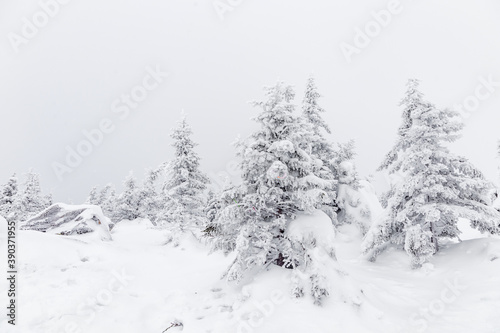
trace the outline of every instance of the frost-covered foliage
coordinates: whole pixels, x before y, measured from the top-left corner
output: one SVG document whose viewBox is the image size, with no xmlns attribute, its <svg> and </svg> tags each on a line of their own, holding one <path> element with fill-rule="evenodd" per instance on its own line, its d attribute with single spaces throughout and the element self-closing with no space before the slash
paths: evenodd
<svg viewBox="0 0 500 333">
<path fill-rule="evenodd" d="M 386 156 L 378 170 L 381 171 L 386 169 L 391 173 L 398 171 L 401 167 L 398 159 L 403 152 L 412 144 L 411 139 L 408 138 L 407 133 L 412 125 L 412 113 L 416 110 L 428 107 L 428 103 L 423 100 L 423 94 L 418 90 L 419 80 L 415 79 L 409 79 L 405 96 L 400 103 L 400 106 L 403 106 L 402 118 L 402 122 L 398 130 L 398 137 L 394 146 Z"/>
<path fill-rule="evenodd" d="M 8 216 L 11 211 L 13 204 L 18 193 L 18 180 L 15 174 L 14 174 L 5 185 L 1 188 L 0 193 L 0 215 L 6 217 Z"/>
<path fill-rule="evenodd" d="M 341 164 L 345 162 L 350 162 L 353 166 L 354 150 L 354 141 L 349 141 L 346 143 L 333 142 L 327 139 L 323 130 L 330 135 L 331 131 L 330 128 L 322 118 L 320 114 L 326 111 L 318 104 L 318 100 L 321 96 L 317 90 L 314 78 L 310 77 L 307 84 L 305 95 L 302 106 L 302 117 L 306 123 L 311 128 L 309 137 L 311 148 L 311 156 L 315 158 L 315 162 L 313 165 L 316 174 L 325 179 L 335 179 L 340 185 L 342 176 Z M 336 202 L 337 188 L 335 185 L 334 190 L 328 192 L 332 203 L 322 207 L 322 210 L 329 215 L 334 223 L 336 222 L 335 212 L 336 208 Z M 354 187 L 359 186 L 357 173 L 353 173 L 354 178 L 348 183 Z"/>
<path fill-rule="evenodd" d="M 139 218 L 146 218 L 155 224 L 156 218 L 162 207 L 162 199 L 156 188 L 160 170 L 147 170 L 141 188 L 137 184 L 137 180 L 130 174 L 126 179 L 124 183 L 124 190 L 118 197 L 112 185 L 108 184 L 98 192 L 98 187 L 93 187 L 86 201 L 86 204 L 100 206 L 106 216 L 111 217 L 113 224 L 125 220 L 133 220 Z"/>
<path fill-rule="evenodd" d="M 99 193 L 97 201 L 101 208 L 111 195 L 112 190 L 113 192 L 113 188 L 111 184 L 107 184 Z"/>
<path fill-rule="evenodd" d="M 51 195 L 43 195 L 42 192 L 39 179 L 39 175 L 31 171 L 26 176 L 26 182 L 25 182 L 22 190 L 18 191 L 17 195 L 14 196 L 14 200 L 9 213 L 6 217 L 7 220 L 17 220 L 24 223 L 30 217 L 40 212 L 52 204 L 52 200 Z"/>
<path fill-rule="evenodd" d="M 433 233 L 429 230 L 423 230 L 421 224 L 417 224 L 409 227 L 406 230 L 404 245 L 404 249 L 409 255 L 411 259 L 411 264 L 413 268 L 418 268 L 430 258 L 434 253 L 435 248 L 433 242 Z"/>
<path fill-rule="evenodd" d="M 308 216 L 304 215 L 290 222 L 285 233 L 285 237 L 288 246 L 286 258 L 286 264 L 295 269 L 292 275 L 292 294 L 296 297 L 302 297 L 308 290 L 313 297 L 315 304 L 320 305 L 325 297 L 329 296 L 331 287 L 327 274 L 329 268 L 337 269 L 337 260 L 335 254 L 335 250 L 333 246 L 335 234 L 333 225 L 326 215 L 318 211 Z"/>
<path fill-rule="evenodd" d="M 99 205 L 99 196 L 97 188 L 97 186 L 94 186 L 91 190 L 85 202 L 86 204 L 93 205 Z"/>
<path fill-rule="evenodd" d="M 209 190 L 207 197 L 207 203 L 204 209 L 205 216 L 207 220 L 207 224 L 208 224 L 207 228 L 205 231 L 208 235 L 212 235 L 213 228 L 212 230 L 210 227 L 211 225 L 215 220 L 218 213 L 222 207 L 220 197 L 221 193 L 216 193 L 212 190 Z"/>
<path fill-rule="evenodd" d="M 338 171 L 339 170 L 338 182 L 341 184 L 348 185 L 354 187 L 358 187 L 359 185 L 359 177 L 355 166 L 353 162 L 348 160 L 339 163 Z"/>
<path fill-rule="evenodd" d="M 123 220 L 134 220 L 141 217 L 140 202 L 140 188 L 136 185 L 136 180 L 131 173 L 126 179 L 124 183 L 124 191 L 120 194 L 116 200 L 114 209 L 112 213 L 112 219 L 115 223 L 119 222 Z"/>
<path fill-rule="evenodd" d="M 156 219 L 163 206 L 162 198 L 159 195 L 156 188 L 156 184 L 160 174 L 161 170 L 157 169 L 158 170 L 147 170 L 145 178 L 143 183 L 143 187 L 138 191 L 139 199 L 139 213 L 142 218 L 147 218 L 154 224 L 156 223 Z"/>
<path fill-rule="evenodd" d="M 399 138 L 391 158 L 385 160 L 382 167 L 403 175 L 403 181 L 396 183 L 392 194 L 388 199 L 387 208 L 383 218 L 372 227 L 364 242 L 364 251 L 376 255 L 388 243 L 402 245 L 410 256 L 414 266 L 418 266 L 439 249 L 438 240 L 443 237 L 456 238 L 460 232 L 457 227 L 458 218 L 465 218 L 471 220 L 471 226 L 482 232 L 493 234 L 499 234 L 500 215 L 490 204 L 489 191 L 492 186 L 475 167 L 464 158 L 453 155 L 445 145 L 456 140 L 464 124 L 457 121 L 458 115 L 455 111 L 438 109 L 433 104 L 423 101 L 421 95 L 416 89 L 416 80 L 410 80 L 408 93 L 404 101 L 403 124 L 400 129 Z"/>
<path fill-rule="evenodd" d="M 302 115 L 305 120 L 309 123 L 313 125 L 313 128 L 316 133 L 320 133 L 320 128 L 323 128 L 327 133 L 331 133 L 330 127 L 328 125 L 320 115 L 326 111 L 318 104 L 318 99 L 322 96 L 318 93 L 314 77 L 310 76 L 308 80 L 306 88 L 305 94 L 302 105 Z"/>
<path fill-rule="evenodd" d="M 200 171 L 200 159 L 194 149 L 197 144 L 191 140 L 192 131 L 184 116 L 183 117 L 177 127 L 170 136 L 175 140 L 172 145 L 175 149 L 175 155 L 174 160 L 167 164 L 167 179 L 164 184 L 163 189 L 163 194 L 165 199 L 163 209 L 158 218 L 158 223 L 181 230 L 196 228 L 206 228 L 206 220 L 204 212 L 205 202 L 205 191 L 209 182 L 208 177 Z"/>
<path fill-rule="evenodd" d="M 206 236 L 210 239 L 212 251 L 221 250 L 225 253 L 235 250 L 236 246 L 236 240 L 240 230 L 242 222 L 245 218 L 246 214 L 244 207 L 241 203 L 244 193 L 242 186 L 235 186 L 231 183 L 227 183 L 219 194 L 215 194 L 209 201 L 206 210 L 208 225 L 205 231 Z M 256 209 L 252 207 L 251 210 Z"/>
<path fill-rule="evenodd" d="M 335 145 L 325 137 L 324 132 L 330 134 L 331 130 L 320 114 L 326 112 L 318 103 L 318 99 L 322 96 L 318 93 L 314 78 L 310 77 L 308 80 L 304 97 L 302 104 L 302 114 L 298 121 L 303 122 L 302 126 L 308 133 L 307 138 L 308 142 L 303 146 L 306 152 L 310 154 L 312 169 L 313 173 L 323 179 L 328 180 L 334 180 L 338 179 L 337 175 L 338 163 L 340 159 L 339 152 L 335 150 Z M 325 188 L 324 190 L 329 199 L 320 207 L 335 223 L 336 219 L 335 213 L 336 209 L 335 198 L 336 200 L 336 181 L 331 189 Z"/>
<path fill-rule="evenodd" d="M 101 192 L 97 204 L 101 205 L 105 213 L 112 217 L 113 222 L 117 223 L 123 220 L 134 220 L 140 218 L 148 218 L 153 224 L 161 208 L 161 200 L 156 191 L 156 181 L 160 172 L 159 170 L 147 170 L 142 187 L 139 187 L 135 178 L 130 174 L 126 179 L 124 183 L 124 191 L 116 198 L 115 192 L 110 185 L 106 186 Z"/>
<path fill-rule="evenodd" d="M 300 117 L 294 115 L 295 106 L 292 102 L 294 93 L 291 87 L 279 82 L 274 86 L 265 88 L 267 101 L 252 103 L 261 109 L 261 113 L 255 118 L 261 128 L 246 140 L 238 143 L 238 155 L 241 159 L 241 166 L 243 182 L 239 189 L 232 194 L 238 196 L 235 203 L 222 210 L 227 223 L 221 224 L 225 230 L 239 230 L 236 242 L 237 257 L 229 269 L 227 276 L 228 280 L 240 280 L 244 272 L 254 267 L 260 267 L 269 262 L 287 266 L 290 261 L 286 253 L 290 246 L 289 242 L 283 235 L 290 220 L 300 211 L 310 212 L 331 201 L 328 193 L 334 189 L 335 181 L 321 175 L 315 167 L 315 158 L 311 155 L 312 145 L 310 126 L 306 125 Z"/>
<path fill-rule="evenodd" d="M 67 205 L 58 203 L 51 206 L 29 219 L 21 228 L 24 230 L 32 230 L 67 236 L 72 235 L 94 234 L 99 240 L 110 240 L 109 226 L 110 220 L 104 216 L 101 209 L 97 206 L 91 205 L 83 205 L 79 206 Z"/>
<path fill-rule="evenodd" d="M 111 184 L 107 184 L 104 188 L 99 191 L 97 186 L 94 186 L 91 190 L 85 202 L 86 204 L 91 205 L 95 205 L 100 206 L 102 207 L 109 198 L 112 190 L 112 186 Z"/>
<path fill-rule="evenodd" d="M 101 207 L 105 216 L 109 217 L 113 220 L 113 212 L 115 211 L 116 203 L 117 198 L 115 189 L 111 186 L 113 185 L 108 184 L 101 190 L 100 195 L 100 199 L 99 199 Z M 115 222 L 114 219 L 113 222 Z"/>
<path fill-rule="evenodd" d="M 341 165 L 345 162 L 349 162 L 353 167 L 354 173 L 351 175 L 354 177 L 350 184 L 350 185 L 355 187 L 359 185 L 358 182 L 359 178 L 357 174 L 355 166 L 353 160 L 356 155 L 355 150 L 355 142 L 352 140 L 345 143 L 336 142 L 332 145 L 333 149 L 333 153 L 330 162 L 330 167 L 332 170 L 335 178 L 341 183 L 342 174 L 345 170 L 341 170 Z"/>
<path fill-rule="evenodd" d="M 371 183 L 367 180 L 360 180 L 353 164 L 349 160 L 340 164 L 340 175 L 337 202 L 339 209 L 337 213 L 338 224 L 354 224 L 359 228 L 362 234 L 366 234 L 373 222 L 373 219 L 381 213 L 382 209 Z"/>
</svg>

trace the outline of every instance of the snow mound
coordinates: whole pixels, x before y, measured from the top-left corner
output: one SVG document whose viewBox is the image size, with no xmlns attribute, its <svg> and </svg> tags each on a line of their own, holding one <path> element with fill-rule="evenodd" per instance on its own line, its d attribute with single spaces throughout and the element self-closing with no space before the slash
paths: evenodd
<svg viewBox="0 0 500 333">
<path fill-rule="evenodd" d="M 104 216 L 100 207 L 92 205 L 69 205 L 60 203 L 56 203 L 30 219 L 21 225 L 20 230 L 31 230 L 61 235 L 85 235 L 88 237 L 92 236 L 101 240 L 111 240 L 109 229 L 110 220 Z"/>
<path fill-rule="evenodd" d="M 325 249 L 331 249 L 335 238 L 335 231 L 330 218 L 324 212 L 317 210 L 310 214 L 299 215 L 295 220 L 290 222 L 286 234 L 287 238 L 293 241 L 304 243 L 308 239 L 315 239 L 319 247 Z"/>
</svg>

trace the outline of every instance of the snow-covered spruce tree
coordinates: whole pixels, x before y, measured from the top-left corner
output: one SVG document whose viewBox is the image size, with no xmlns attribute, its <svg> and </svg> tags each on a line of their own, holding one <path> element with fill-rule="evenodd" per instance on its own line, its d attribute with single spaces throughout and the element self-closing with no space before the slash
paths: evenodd
<svg viewBox="0 0 500 333">
<path fill-rule="evenodd" d="M 317 90 L 314 77 L 310 76 L 308 80 L 304 97 L 302 104 L 302 120 L 305 122 L 304 129 L 308 128 L 308 141 L 305 146 L 301 147 L 311 156 L 312 162 L 313 173 L 324 179 L 333 180 L 338 180 L 336 177 L 340 158 L 339 151 L 336 151 L 333 143 L 329 142 L 324 135 L 323 131 L 329 134 L 331 130 L 320 114 L 326 111 L 318 104 L 318 100 L 321 96 Z M 330 189 L 324 189 L 329 198 L 321 208 L 332 220 L 335 224 L 337 222 L 336 215 L 336 184 Z"/>
<path fill-rule="evenodd" d="M 309 77 L 307 84 L 305 94 L 302 104 L 302 118 L 311 128 L 310 138 L 311 154 L 322 161 L 324 166 L 330 169 L 331 172 L 336 180 L 340 179 L 339 168 L 340 164 L 345 161 L 351 161 L 355 158 L 354 147 L 354 141 L 349 141 L 346 143 L 335 143 L 328 140 L 323 133 L 324 130 L 327 134 L 331 134 L 330 128 L 320 114 L 326 111 L 318 104 L 318 100 L 321 96 L 317 90 L 314 77 Z"/>
<path fill-rule="evenodd" d="M 94 186 L 91 190 L 85 202 L 86 204 L 93 205 L 99 205 L 99 197 L 97 189 L 97 186 Z"/>
<path fill-rule="evenodd" d="M 372 217 L 377 211 L 382 210 L 378 203 L 378 199 L 373 188 L 368 179 L 360 180 L 355 167 L 353 163 L 349 161 L 344 161 L 339 166 L 339 182 L 337 198 L 338 212 L 337 212 L 339 224 L 355 224 L 364 236 L 372 224 Z"/>
<path fill-rule="evenodd" d="M 314 158 L 310 156 L 311 146 L 311 131 L 298 116 L 293 114 L 295 106 L 292 102 L 294 93 L 291 87 L 279 82 L 275 86 L 265 88 L 267 100 L 263 102 L 253 102 L 254 106 L 261 108 L 261 112 L 255 119 L 261 127 L 246 140 L 238 143 L 238 155 L 241 159 L 242 181 L 241 190 L 237 192 L 241 197 L 230 209 L 235 210 L 227 214 L 235 218 L 228 218 L 227 230 L 238 230 L 236 245 L 237 256 L 227 273 L 227 279 L 240 281 L 245 271 L 271 263 L 292 268 L 296 265 L 303 253 L 292 248 L 290 240 L 283 236 L 290 220 L 295 218 L 297 211 L 310 212 L 326 203 L 329 199 L 328 194 L 334 187 L 335 181 L 331 179 L 323 179 L 313 173 Z"/>
<path fill-rule="evenodd" d="M 235 186 L 229 182 L 224 185 L 221 193 L 217 194 L 208 202 L 206 210 L 208 227 L 204 230 L 206 236 L 210 239 L 212 251 L 221 250 L 226 254 L 236 249 L 236 241 L 242 222 L 246 216 L 244 206 L 241 204 L 244 193 L 242 186 Z"/>
<path fill-rule="evenodd" d="M 191 140 L 192 131 L 186 120 L 184 115 L 178 125 L 173 131 L 171 135 L 174 141 L 172 145 L 175 149 L 175 158 L 166 165 L 166 169 L 167 178 L 163 187 L 163 194 L 167 198 L 161 214 L 159 218 L 159 223 L 169 226 L 181 231 L 188 229 L 204 229 L 206 226 L 206 220 L 204 212 L 205 202 L 205 191 L 209 182 L 208 177 L 200 171 L 200 158 L 193 149 L 197 144 Z"/>
<path fill-rule="evenodd" d="M 26 176 L 26 181 L 23 190 L 18 193 L 13 203 L 11 211 L 7 219 L 8 220 L 16 219 L 21 222 L 24 222 L 32 216 L 40 212 L 52 204 L 52 199 L 50 195 L 43 196 L 42 194 L 39 177 L 39 175 L 31 171 Z"/>
<path fill-rule="evenodd" d="M 310 76 L 308 79 L 305 93 L 304 98 L 302 104 L 302 116 L 306 121 L 312 125 L 315 133 L 321 134 L 320 130 L 321 128 L 327 132 L 327 133 L 331 133 L 330 127 L 328 125 L 320 115 L 326 111 L 318 104 L 318 99 L 322 96 L 318 93 L 314 77 Z M 317 149 L 322 147 L 313 147 Z"/>
<path fill-rule="evenodd" d="M 120 221 L 116 221 L 115 216 L 116 205 L 117 201 L 116 192 L 114 188 L 110 185 L 108 185 L 102 190 L 101 191 L 100 195 L 101 207 L 103 212 L 105 216 L 110 218 L 113 221 L 113 227 L 115 223 L 119 222 Z"/>
<path fill-rule="evenodd" d="M 157 193 L 156 184 L 159 176 L 160 170 L 147 170 L 145 179 L 142 187 L 139 191 L 139 199 L 140 213 L 141 217 L 149 219 L 153 224 L 156 224 L 156 219 L 158 215 L 162 208 L 162 204 L 161 199 Z"/>
<path fill-rule="evenodd" d="M 354 143 L 352 140 L 345 143 L 341 143 L 331 142 L 325 138 L 324 132 L 331 133 L 330 129 L 320 115 L 326 111 L 318 105 L 318 100 L 321 96 L 317 90 L 314 78 L 309 77 L 306 90 L 302 106 L 302 118 L 312 127 L 311 132 L 311 155 L 320 161 L 318 169 L 313 172 L 326 179 L 335 179 L 337 183 L 333 191 L 329 191 L 330 203 L 321 208 L 331 218 L 335 225 L 347 223 L 351 223 L 356 224 L 365 234 L 370 220 L 370 212 L 366 203 L 360 202 L 360 196 L 357 192 L 360 186 L 359 179 L 353 161 L 355 155 L 354 150 Z M 339 196 L 342 191 L 342 197 Z"/>
<path fill-rule="evenodd" d="M 312 127 L 311 132 L 311 155 L 321 161 L 318 168 L 315 173 L 326 179 L 335 179 L 339 185 L 342 184 L 342 178 L 346 178 L 342 173 L 342 169 L 341 165 L 345 162 L 350 162 L 353 166 L 354 152 L 354 141 L 350 141 L 343 143 L 332 142 L 327 139 L 323 131 L 330 134 L 331 130 L 320 114 L 326 112 L 318 103 L 318 99 L 322 96 L 318 93 L 314 78 L 310 77 L 308 80 L 305 94 L 302 105 L 302 118 Z M 323 207 L 323 211 L 329 215 L 334 223 L 338 222 L 334 213 L 338 207 L 337 199 L 338 189 L 338 185 L 328 194 L 332 199 L 331 204 Z M 353 173 L 354 179 L 349 180 L 349 185 L 355 188 L 359 187 L 359 179 L 356 173 Z"/>
<path fill-rule="evenodd" d="M 205 231 L 208 235 L 212 235 L 213 228 L 212 230 L 210 227 L 211 223 L 214 222 L 218 212 L 220 211 L 221 207 L 220 193 L 216 193 L 211 189 L 210 189 L 207 196 L 207 203 L 204 209 L 205 216 L 207 220 L 207 228 Z"/>
<path fill-rule="evenodd" d="M 423 99 L 423 95 L 418 89 L 420 81 L 416 79 L 409 79 L 406 85 L 407 89 L 404 96 L 399 105 L 403 107 L 401 126 L 398 129 L 396 142 L 392 149 L 387 153 L 383 161 L 377 170 L 378 171 L 389 173 L 390 185 L 390 189 L 386 192 L 381 194 L 380 201 L 383 207 L 386 208 L 390 197 L 394 195 L 395 188 L 397 183 L 402 181 L 403 176 L 398 158 L 406 149 L 410 143 L 407 140 L 406 134 L 412 124 L 411 113 L 414 110 L 425 105 L 425 101 Z"/>
<path fill-rule="evenodd" d="M 2 187 L 0 194 L 0 216 L 7 217 L 11 210 L 17 194 L 18 192 L 18 180 L 15 173 L 10 178 L 8 182 Z"/>
<path fill-rule="evenodd" d="M 397 140 L 393 148 L 389 151 L 377 171 L 387 170 L 391 173 L 393 173 L 400 169 L 400 162 L 398 162 L 398 158 L 408 147 L 411 143 L 407 137 L 407 133 L 412 125 L 412 112 L 423 107 L 425 108 L 428 103 L 423 100 L 423 94 L 418 89 L 420 81 L 416 79 L 409 79 L 406 85 L 407 89 L 405 93 L 405 97 L 400 101 L 400 106 L 403 106 L 402 118 L 402 122 L 398 130 L 398 135 Z"/>
<path fill-rule="evenodd" d="M 485 179 L 482 174 L 464 158 L 453 155 L 445 145 L 456 140 L 464 124 L 457 121 L 458 115 L 455 111 L 438 109 L 433 104 L 423 101 L 420 93 L 414 89 L 410 95 L 419 97 L 414 99 L 405 98 L 404 121 L 399 133 L 400 137 L 395 155 L 384 161 L 383 167 L 393 172 L 401 172 L 404 180 L 396 184 L 392 194 L 388 199 L 387 209 L 383 218 L 371 228 L 363 244 L 364 252 L 370 253 L 373 259 L 388 243 L 402 245 L 411 258 L 412 266 L 418 267 L 439 250 L 439 239 L 444 237 L 451 238 L 458 237 L 460 232 L 457 227 L 458 218 L 465 218 L 471 220 L 471 226 L 482 232 L 493 234 L 499 233 L 500 214 L 489 203 L 488 192 L 492 184 Z M 410 87 L 414 87 L 414 81 L 410 81 Z M 408 103 L 411 99 L 411 108 Z"/>
<path fill-rule="evenodd" d="M 140 189 L 137 187 L 136 180 L 131 173 L 126 179 L 124 183 L 124 191 L 117 197 L 115 205 L 113 215 L 113 222 L 117 223 L 123 220 L 134 220 L 141 217 L 140 204 Z"/>
<path fill-rule="evenodd" d="M 97 200 L 98 205 L 100 205 L 102 209 L 102 207 L 106 201 L 109 197 L 111 193 L 112 189 L 112 185 L 110 184 L 108 184 L 100 191 L 99 192 Z"/>
<path fill-rule="evenodd" d="M 359 187 L 359 182 L 360 178 L 356 170 L 356 167 L 353 161 L 356 154 L 355 151 L 355 143 L 353 139 L 345 143 L 337 143 L 334 149 L 335 155 L 333 160 L 334 170 L 335 177 L 337 178 L 339 184 L 347 184 L 355 188 Z M 346 175 L 346 166 L 349 165 L 350 172 Z"/>
</svg>

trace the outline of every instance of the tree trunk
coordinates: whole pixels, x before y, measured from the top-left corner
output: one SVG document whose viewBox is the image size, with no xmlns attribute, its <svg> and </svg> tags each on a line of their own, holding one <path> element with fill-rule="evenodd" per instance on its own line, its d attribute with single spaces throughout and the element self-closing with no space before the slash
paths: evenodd
<svg viewBox="0 0 500 333">
<path fill-rule="evenodd" d="M 435 253 L 437 253 L 439 249 L 438 240 L 436 236 L 434 234 L 434 229 L 433 227 L 434 225 L 432 221 L 430 224 L 430 230 L 432 234 L 431 240 L 435 246 Z"/>
</svg>

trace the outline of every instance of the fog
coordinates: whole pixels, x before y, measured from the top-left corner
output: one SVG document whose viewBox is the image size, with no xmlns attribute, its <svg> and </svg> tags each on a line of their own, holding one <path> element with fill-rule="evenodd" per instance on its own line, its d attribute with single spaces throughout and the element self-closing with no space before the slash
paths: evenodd
<svg viewBox="0 0 500 333">
<path fill-rule="evenodd" d="M 202 1 L 185 0 L 107 1 L 6 1 L 0 2 L 0 137 L 0 183 L 5 183 L 12 173 L 22 174 L 32 168 L 40 173 L 44 191 L 53 193 L 55 201 L 82 203 L 93 185 L 112 183 L 119 186 L 131 170 L 140 179 L 145 168 L 156 166 L 174 156 L 169 135 L 183 109 L 193 129 L 204 171 L 212 176 L 227 169 L 227 164 L 235 159 L 232 143 L 238 136 L 247 137 L 256 126 L 251 120 L 258 112 L 247 101 L 263 99 L 262 87 L 282 80 L 296 87 L 296 102 L 300 104 L 307 77 L 313 73 L 316 78 L 326 119 L 332 129 L 331 139 L 338 141 L 356 140 L 358 173 L 365 176 L 373 173 L 395 140 L 401 112 L 399 105 L 408 78 L 419 78 L 426 98 L 440 107 L 452 107 L 466 102 L 464 137 L 452 146 L 453 151 L 466 156 L 492 180 L 497 178 L 497 148 L 500 101 L 499 3 L 494 1 L 421 0 L 417 1 L 330 0 Z M 68 149 L 77 151 L 79 146 L 88 154 L 68 165 Z M 94 135 L 95 143 L 83 144 L 97 128 L 102 135 Z M 135 101 L 126 99 L 135 93 Z"/>
</svg>

